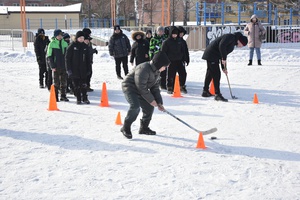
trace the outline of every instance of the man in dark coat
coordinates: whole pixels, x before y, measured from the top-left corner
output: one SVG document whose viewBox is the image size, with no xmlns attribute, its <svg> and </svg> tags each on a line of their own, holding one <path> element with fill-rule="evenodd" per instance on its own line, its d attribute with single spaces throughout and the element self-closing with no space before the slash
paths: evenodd
<svg viewBox="0 0 300 200">
<path fill-rule="evenodd" d="M 179 79 L 183 79 L 182 81 L 186 80 L 187 75 L 186 71 L 185 66 L 188 66 L 190 61 L 189 52 L 187 43 L 183 38 L 187 31 L 181 26 L 178 27 L 179 31 L 179 38 L 182 42 L 184 53 L 183 60 L 182 60 L 184 67 L 183 66 L 182 71 L 180 75 L 184 77 L 180 78 L 179 76 Z M 182 82 L 181 91 L 181 92 L 186 93 L 187 93 L 185 82 Z"/>
<path fill-rule="evenodd" d="M 131 49 L 130 41 L 129 41 L 128 37 L 124 34 L 123 33 L 119 25 L 115 25 L 114 28 L 114 33 L 111 37 L 109 41 L 108 47 L 109 49 L 109 54 L 114 57 L 116 66 L 116 70 L 117 78 L 122 80 L 123 78 L 121 75 L 121 63 L 122 63 L 125 76 L 128 74 L 128 55 L 130 55 Z"/>
<path fill-rule="evenodd" d="M 89 46 L 84 43 L 84 37 L 85 35 L 83 31 L 78 31 L 76 34 L 75 41 L 71 43 L 66 52 L 66 66 L 68 74 L 68 75 L 72 80 L 72 81 L 74 88 L 74 93 L 77 99 L 77 104 L 81 104 L 83 102 L 82 101 L 87 104 L 89 104 L 90 103 L 87 97 L 87 77 L 90 75 L 91 71 L 91 66 L 90 55 L 88 47 Z"/>
<path fill-rule="evenodd" d="M 93 48 L 93 45 L 91 41 L 93 38 L 91 36 L 92 33 L 90 29 L 88 28 L 83 28 L 83 30 L 82 30 L 85 34 L 85 42 L 89 47 L 90 56 L 91 64 L 91 73 L 87 78 L 87 91 L 90 92 L 95 91 L 91 88 L 91 84 L 90 84 L 92 76 L 93 70 L 92 71 L 93 59 L 93 55 L 94 53 L 98 54 L 98 52 L 96 48 Z"/>
<path fill-rule="evenodd" d="M 159 85 L 160 72 L 166 69 L 170 63 L 170 61 L 167 56 L 164 52 L 158 52 L 150 62 L 145 62 L 137 66 L 127 75 L 125 79 L 122 83 L 122 89 L 126 99 L 130 105 L 127 115 L 125 118 L 124 124 L 121 130 L 124 136 L 130 139 L 132 138 L 131 127 L 132 124 L 136 119 L 139 113 L 141 107 L 143 112 L 143 116 L 140 121 L 140 125 L 139 134 L 154 135 L 157 133 L 150 129 L 149 126 L 154 111 L 154 107 L 158 107 L 159 111 L 164 111 L 163 102 L 160 92 Z"/>
<path fill-rule="evenodd" d="M 145 39 L 145 35 L 144 33 L 140 31 L 137 31 L 132 34 L 132 39 L 135 41 L 132 46 L 130 58 L 130 62 L 133 66 L 133 62 L 135 58 L 135 60 L 136 66 L 144 62 L 149 61 L 149 44 L 147 40 Z"/>
<path fill-rule="evenodd" d="M 221 61 L 221 66 L 223 71 L 227 76 L 227 70 L 226 63 L 227 55 L 233 51 L 235 46 L 240 47 L 246 46 L 248 42 L 247 37 L 243 36 L 239 31 L 233 34 L 226 34 L 222 36 L 217 38 L 212 42 L 208 45 L 204 52 L 202 59 L 207 60 L 207 70 L 203 90 L 202 97 L 209 97 L 213 95 L 209 91 L 209 85 L 212 79 L 214 84 L 216 96 L 215 95 L 215 100 L 219 101 L 223 101 L 227 102 L 228 100 L 224 98 L 220 92 L 220 82 L 221 74 L 219 66 L 219 62 Z"/>
<path fill-rule="evenodd" d="M 182 40 L 178 38 L 179 32 L 178 28 L 174 26 L 172 26 L 171 28 L 170 26 L 169 38 L 163 42 L 162 47 L 162 51 L 166 53 L 171 63 L 168 69 L 167 84 L 167 90 L 168 94 L 172 94 L 173 92 L 174 84 L 177 71 L 179 75 L 180 88 L 185 87 L 186 78 L 186 74 L 185 67 L 182 61 L 183 61 L 184 57 L 184 49 L 182 44 Z"/>
<path fill-rule="evenodd" d="M 44 29 L 40 28 L 39 28 L 36 34 L 34 42 L 34 49 L 36 56 L 37 61 L 39 66 L 39 84 L 40 88 L 44 88 L 44 76 L 45 78 L 45 85 L 48 86 L 48 73 L 46 65 L 46 53 L 47 49 L 46 48 L 50 41 L 47 35 L 46 37 Z"/>
</svg>

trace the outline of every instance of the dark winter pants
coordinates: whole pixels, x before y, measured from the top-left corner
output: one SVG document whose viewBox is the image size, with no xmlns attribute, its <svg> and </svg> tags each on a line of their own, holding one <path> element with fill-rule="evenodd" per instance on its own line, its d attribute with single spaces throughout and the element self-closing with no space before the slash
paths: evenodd
<svg viewBox="0 0 300 200">
<path fill-rule="evenodd" d="M 47 85 L 49 92 L 51 88 L 52 83 L 53 84 L 52 69 L 51 68 L 47 68 L 48 76 L 48 80 Z"/>
<path fill-rule="evenodd" d="M 167 69 L 163 71 L 160 73 L 161 80 L 160 78 L 160 84 L 161 88 L 165 89 L 166 87 L 167 72 Z"/>
<path fill-rule="evenodd" d="M 125 75 L 125 77 L 128 73 L 128 58 L 126 55 L 125 57 L 117 58 L 115 58 L 116 70 L 116 72 L 117 76 L 121 76 L 121 62 L 123 67 L 123 68 Z"/>
<path fill-rule="evenodd" d="M 66 95 L 67 80 L 67 76 L 66 69 L 64 68 L 56 68 L 56 71 L 53 71 L 52 77 L 53 75 L 53 81 L 55 88 L 58 92 L 59 89 L 61 95 L 64 96 Z"/>
<path fill-rule="evenodd" d="M 171 61 L 171 64 L 169 66 L 167 72 L 168 70 L 167 86 L 168 88 L 172 88 L 173 91 L 175 80 L 176 74 L 178 71 L 179 77 L 180 86 L 184 86 L 186 82 L 186 79 L 187 75 L 185 67 L 183 62 L 181 61 Z"/>
<path fill-rule="evenodd" d="M 46 63 L 42 64 L 39 64 L 39 83 L 40 85 L 44 85 L 44 76 L 45 78 L 45 85 L 48 85 L 48 73 L 46 67 Z"/>
<path fill-rule="evenodd" d="M 221 73 L 219 65 L 219 61 L 207 61 L 207 70 L 205 79 L 204 84 L 204 86 L 203 90 L 205 91 L 209 91 L 209 86 L 212 79 L 214 79 L 213 80 L 215 91 L 216 94 L 220 94 L 220 85 Z"/>
<path fill-rule="evenodd" d="M 130 107 L 127 113 L 127 116 L 125 117 L 124 126 L 128 127 L 132 126 L 131 125 L 136 119 L 139 114 L 140 110 L 141 107 L 142 109 L 143 114 L 142 118 L 142 121 L 146 122 L 147 121 L 149 122 L 152 118 L 153 113 L 154 111 L 154 107 L 147 102 L 142 96 L 134 92 L 123 91 L 126 99 L 128 102 L 130 106 Z"/>
<path fill-rule="evenodd" d="M 87 87 L 86 80 L 82 79 L 73 78 L 72 81 L 72 82 L 74 89 L 74 93 L 77 98 L 78 101 L 80 101 L 83 99 L 81 98 L 86 98 L 87 96 Z"/>
<path fill-rule="evenodd" d="M 91 74 L 87 76 L 87 80 L 86 81 L 88 87 L 90 87 L 90 83 L 92 75 L 92 64 L 91 66 Z"/>
</svg>

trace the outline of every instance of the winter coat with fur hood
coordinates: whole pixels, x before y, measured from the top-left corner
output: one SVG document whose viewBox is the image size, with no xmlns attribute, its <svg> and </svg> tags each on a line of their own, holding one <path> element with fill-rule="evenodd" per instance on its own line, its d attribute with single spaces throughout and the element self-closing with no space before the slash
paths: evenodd
<svg viewBox="0 0 300 200">
<path fill-rule="evenodd" d="M 262 41 L 260 38 L 260 36 L 265 34 L 266 32 L 265 28 L 262 25 L 258 20 L 259 19 L 255 16 L 257 15 L 252 15 L 251 20 L 250 18 L 250 23 L 247 24 L 245 30 L 244 28 L 244 33 L 248 38 L 248 47 L 251 48 L 261 48 L 262 42 Z M 257 20 L 256 22 L 252 22 L 252 21 L 255 17 Z"/>
<path fill-rule="evenodd" d="M 130 59 L 130 63 L 133 63 L 134 59 L 136 59 L 135 64 L 136 62 L 136 66 L 144 62 L 149 61 L 149 44 L 147 40 L 145 38 L 144 40 L 145 36 L 146 35 L 142 32 L 138 31 L 132 34 L 132 39 L 135 41 L 132 46 Z M 138 40 L 136 39 L 137 35 L 141 35 L 141 39 Z"/>
</svg>

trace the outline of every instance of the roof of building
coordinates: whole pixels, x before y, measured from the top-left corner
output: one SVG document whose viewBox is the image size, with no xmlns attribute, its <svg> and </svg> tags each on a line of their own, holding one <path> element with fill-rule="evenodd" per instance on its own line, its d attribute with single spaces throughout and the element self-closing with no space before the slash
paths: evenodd
<svg viewBox="0 0 300 200">
<path fill-rule="evenodd" d="M 79 4 L 76 4 L 65 6 L 25 6 L 25 12 L 28 13 L 62 13 L 60 12 L 67 13 L 77 13 L 81 12 L 82 3 L 77 3 Z M 4 15 L 11 13 L 20 13 L 21 9 L 21 7 L 19 6 L 0 6 L 0 14 L 6 14 Z"/>
</svg>

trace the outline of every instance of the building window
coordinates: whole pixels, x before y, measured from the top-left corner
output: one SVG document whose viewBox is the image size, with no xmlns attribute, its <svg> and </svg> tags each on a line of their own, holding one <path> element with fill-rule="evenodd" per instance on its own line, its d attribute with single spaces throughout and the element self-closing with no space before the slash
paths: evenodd
<svg viewBox="0 0 300 200">
<path fill-rule="evenodd" d="M 51 6 L 51 3 L 45 3 L 44 6 L 49 7 Z"/>
<path fill-rule="evenodd" d="M 13 3 L 13 6 L 20 6 L 20 4 L 18 3 Z"/>
<path fill-rule="evenodd" d="M 241 12 L 246 12 L 247 8 L 244 4 L 242 7 L 241 5 Z"/>
<path fill-rule="evenodd" d="M 32 4 L 27 4 L 27 6 L 38 6 L 38 4 L 34 3 L 30 3 Z"/>
<path fill-rule="evenodd" d="M 225 12 L 231 12 L 231 6 L 226 6 L 225 10 L 227 11 Z"/>
</svg>

